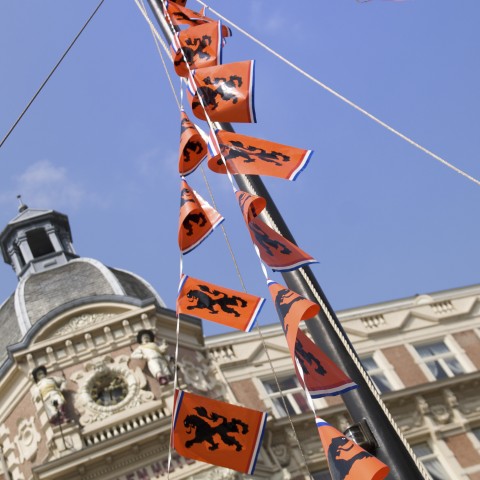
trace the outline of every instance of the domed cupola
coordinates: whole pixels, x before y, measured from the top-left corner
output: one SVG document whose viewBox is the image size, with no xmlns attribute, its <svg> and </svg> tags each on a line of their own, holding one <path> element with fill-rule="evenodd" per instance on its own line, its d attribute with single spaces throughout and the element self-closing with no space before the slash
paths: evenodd
<svg viewBox="0 0 480 480">
<path fill-rule="evenodd" d="M 42 210 L 32 209 L 21 203 L 18 214 L 0 234 L 0 245 L 5 262 L 12 266 L 19 280 L 14 293 L 0 305 L 0 365 L 4 356 L 5 348 L 20 341 L 58 316 L 80 308 L 95 308 L 96 304 L 123 305 L 127 308 L 141 308 L 154 304 L 164 309 L 165 304 L 153 287 L 144 279 L 133 273 L 121 269 L 108 267 L 98 260 L 78 256 L 73 247 L 70 227 L 67 215 L 51 210 Z"/>
</svg>

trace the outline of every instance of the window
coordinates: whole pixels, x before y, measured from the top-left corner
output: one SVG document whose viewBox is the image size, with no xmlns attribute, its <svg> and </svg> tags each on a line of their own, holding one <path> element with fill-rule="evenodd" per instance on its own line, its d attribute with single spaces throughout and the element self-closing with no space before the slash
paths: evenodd
<svg viewBox="0 0 480 480">
<path fill-rule="evenodd" d="M 27 241 L 33 256 L 35 258 L 51 253 L 55 251 L 53 246 L 47 233 L 42 227 L 37 229 L 31 230 L 26 232 Z"/>
<path fill-rule="evenodd" d="M 414 453 L 423 464 L 431 476 L 433 480 L 450 480 L 451 477 L 447 474 L 445 470 L 440 461 L 426 442 L 412 446 Z"/>
<path fill-rule="evenodd" d="M 291 415 L 299 414 L 310 410 L 302 388 L 296 376 L 291 376 L 278 378 L 278 383 L 282 392 L 280 392 L 277 383 L 275 379 L 263 380 L 262 382 L 267 392 L 272 403 L 273 412 L 276 417 L 287 417 L 287 412 Z M 282 399 L 282 393 L 283 391 L 283 398 L 285 401 L 285 405 Z"/>
<path fill-rule="evenodd" d="M 450 350 L 450 349 L 444 341 L 435 342 L 414 347 L 422 359 L 425 365 L 437 380 L 443 379 L 464 373 L 464 369 L 460 363 L 455 357 L 455 353 Z"/>
<path fill-rule="evenodd" d="M 364 367 L 381 393 L 392 391 L 393 389 L 391 382 L 388 379 L 385 373 L 385 369 L 380 367 L 372 355 L 371 356 L 363 357 L 361 361 Z"/>
</svg>

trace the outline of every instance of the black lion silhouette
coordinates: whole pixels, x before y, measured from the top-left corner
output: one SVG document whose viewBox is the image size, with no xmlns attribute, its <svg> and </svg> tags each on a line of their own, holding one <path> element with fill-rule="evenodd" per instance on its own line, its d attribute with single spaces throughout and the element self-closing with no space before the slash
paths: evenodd
<svg viewBox="0 0 480 480">
<path fill-rule="evenodd" d="M 312 353 L 305 350 L 301 341 L 297 339 L 295 343 L 295 355 L 299 362 L 304 373 L 307 374 L 309 373 L 306 363 L 311 366 L 314 364 L 316 365 L 315 372 L 323 376 L 327 373 L 327 371 L 316 357 Z"/>
<path fill-rule="evenodd" d="M 193 224 L 195 224 L 199 227 L 203 227 L 207 224 L 207 220 L 206 216 L 202 213 L 190 213 L 183 221 L 183 227 L 185 228 L 187 236 L 191 236 L 193 233 Z"/>
<path fill-rule="evenodd" d="M 237 296 L 229 296 L 223 292 L 216 290 L 211 291 L 207 285 L 198 285 L 200 290 L 193 289 L 188 292 L 186 296 L 191 300 L 196 300 L 196 304 L 187 307 L 188 310 L 198 309 L 196 308 L 207 309 L 211 314 L 216 314 L 219 312 L 214 308 L 217 304 L 222 311 L 228 314 L 232 314 L 237 318 L 241 314 L 231 307 L 237 307 L 244 308 L 247 306 L 247 302 L 243 299 Z M 219 295 L 223 295 L 219 298 L 211 298 Z"/>
<path fill-rule="evenodd" d="M 260 226 L 254 223 L 250 223 L 249 225 L 254 236 L 259 245 L 263 248 L 268 255 L 273 256 L 273 252 L 271 248 L 276 250 L 282 254 L 288 255 L 292 253 L 290 249 L 286 245 L 279 241 L 271 239 L 266 232 L 264 232 Z"/>
<path fill-rule="evenodd" d="M 233 74 L 228 80 L 226 78 L 216 77 L 212 80 L 209 76 L 204 79 L 205 85 L 198 88 L 197 93 L 205 107 L 209 107 L 214 111 L 219 105 L 215 97 L 220 96 L 222 100 L 227 101 L 231 100 L 234 105 L 238 102 L 238 98 L 236 94 L 236 89 L 242 86 L 243 82 L 242 77 Z M 201 105 L 199 100 L 192 101 L 192 109 L 194 110 Z M 211 85 L 218 88 L 211 88 L 210 85 Z"/>
<path fill-rule="evenodd" d="M 342 436 L 333 439 L 328 449 L 328 463 L 333 480 L 344 480 L 352 468 L 355 462 L 364 458 L 369 458 L 373 456 L 366 451 L 362 451 L 348 459 L 339 458 L 343 452 L 348 452 L 356 445 L 346 437 Z"/>
<path fill-rule="evenodd" d="M 237 439 L 229 434 L 232 433 L 239 433 L 245 435 L 248 431 L 248 425 L 237 418 L 229 421 L 223 416 L 214 412 L 209 415 L 207 411 L 204 407 L 194 407 L 198 415 L 191 414 L 186 416 L 184 420 L 184 425 L 187 434 L 195 433 L 194 438 L 187 440 L 185 444 L 185 448 L 191 448 L 194 444 L 206 442 L 210 445 L 208 450 L 217 450 L 220 444 L 215 442 L 214 436 L 218 435 L 223 443 L 228 446 L 235 446 L 236 451 L 241 451 L 244 447 Z M 221 420 L 221 423 L 213 426 L 208 422 L 203 419 L 205 418 L 215 423 Z"/>
</svg>

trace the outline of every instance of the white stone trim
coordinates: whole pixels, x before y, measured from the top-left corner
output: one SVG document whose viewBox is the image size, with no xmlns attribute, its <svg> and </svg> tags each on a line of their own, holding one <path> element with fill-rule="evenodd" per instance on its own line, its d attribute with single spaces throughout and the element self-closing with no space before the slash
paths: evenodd
<svg viewBox="0 0 480 480">
<path fill-rule="evenodd" d="M 136 274 L 130 271 L 123 269 L 119 268 L 115 268 L 115 270 L 131 275 L 146 286 L 146 287 L 154 293 L 155 297 L 156 300 L 161 307 L 167 308 L 166 304 L 157 292 L 155 288 L 148 282 L 143 278 Z"/>
<path fill-rule="evenodd" d="M 82 257 L 80 258 L 71 260 L 69 263 L 79 263 L 84 262 L 90 264 L 95 267 L 101 272 L 112 288 L 115 295 L 125 296 L 125 292 L 119 281 L 115 276 L 104 264 L 97 260 L 90 258 Z"/>
<path fill-rule="evenodd" d="M 19 282 L 15 291 L 14 300 L 15 311 L 17 318 L 18 323 L 22 336 L 23 337 L 28 331 L 32 325 L 27 312 L 24 295 L 24 290 L 26 281 L 31 276 L 27 276 L 22 278 Z"/>
</svg>

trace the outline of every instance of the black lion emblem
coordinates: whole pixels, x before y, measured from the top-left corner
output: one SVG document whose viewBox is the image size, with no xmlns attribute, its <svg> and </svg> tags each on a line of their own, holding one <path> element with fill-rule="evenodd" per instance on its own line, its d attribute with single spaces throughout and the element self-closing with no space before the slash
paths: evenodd
<svg viewBox="0 0 480 480">
<path fill-rule="evenodd" d="M 282 254 L 288 255 L 292 253 L 292 252 L 286 245 L 279 241 L 271 239 L 269 236 L 260 226 L 254 223 L 250 223 L 249 225 L 257 243 L 258 243 L 270 257 L 274 255 L 273 249 L 277 251 Z"/>
<path fill-rule="evenodd" d="M 333 480 L 344 480 L 352 468 L 355 462 L 362 459 L 373 456 L 365 451 L 360 452 L 349 459 L 344 459 L 340 458 L 343 452 L 348 452 L 353 448 L 355 444 L 344 436 L 333 438 L 328 450 L 328 463 Z M 351 446 L 346 446 L 349 442 Z"/>
<path fill-rule="evenodd" d="M 219 105 L 216 99 L 218 95 L 222 100 L 227 101 L 231 100 L 234 105 L 238 102 L 237 89 L 242 86 L 243 82 L 242 77 L 233 74 L 229 79 L 220 77 L 216 77 L 212 80 L 209 76 L 204 79 L 205 85 L 198 88 L 197 91 L 197 95 L 201 98 L 202 104 L 199 99 L 192 102 L 192 109 L 194 110 L 203 104 L 205 108 L 210 107 L 211 110 L 215 110 Z M 211 89 L 210 85 L 216 87 Z"/>
<path fill-rule="evenodd" d="M 280 152 L 272 151 L 267 151 L 264 149 L 251 145 L 244 146 L 241 141 L 236 140 L 229 143 L 232 145 L 222 145 L 222 152 L 225 156 L 225 160 L 233 160 L 238 158 L 242 159 L 244 163 L 252 163 L 257 160 L 273 164 L 275 166 L 281 166 L 290 161 L 290 157 Z M 220 158 L 217 163 L 220 165 L 224 162 Z"/>
<path fill-rule="evenodd" d="M 309 366 L 317 365 L 314 371 L 323 376 L 328 372 L 323 366 L 316 356 L 310 352 L 306 351 L 301 341 L 297 338 L 295 345 L 295 355 L 299 362 L 302 369 L 305 374 L 309 374 L 309 371 L 307 367 L 307 362 Z"/>
<path fill-rule="evenodd" d="M 207 309 L 210 313 L 215 314 L 220 313 L 214 308 L 217 304 L 222 311 L 228 314 L 232 314 L 236 317 L 240 317 L 240 313 L 236 311 L 233 307 L 245 308 L 247 306 L 247 302 L 243 299 L 237 296 L 229 296 L 226 294 L 217 290 L 210 290 L 208 286 L 204 285 L 198 285 L 199 290 L 193 289 L 188 292 L 186 296 L 192 301 L 196 300 L 196 304 L 187 307 L 188 310 L 199 309 Z M 213 297 L 222 295 L 220 298 L 211 298 Z"/>
<path fill-rule="evenodd" d="M 202 213 L 190 213 L 183 221 L 183 226 L 186 231 L 186 235 L 189 236 L 193 235 L 193 226 L 195 223 L 198 227 L 202 227 L 207 224 L 207 220 L 206 216 Z"/>
<path fill-rule="evenodd" d="M 215 442 L 214 438 L 217 434 L 223 443 L 228 446 L 235 446 L 235 451 L 241 451 L 244 447 L 235 437 L 228 434 L 235 433 L 239 433 L 243 435 L 247 434 L 249 430 L 247 424 L 238 419 L 233 419 L 229 421 L 223 416 L 214 412 L 209 415 L 207 411 L 204 407 L 194 407 L 198 415 L 191 414 L 186 416 L 184 420 L 184 425 L 187 434 L 195 433 L 194 438 L 187 440 L 185 444 L 185 448 L 191 448 L 194 444 L 206 442 L 211 445 L 207 448 L 212 451 L 218 449 L 219 443 Z M 204 418 L 216 424 L 212 426 L 209 422 L 205 421 Z"/>
</svg>

